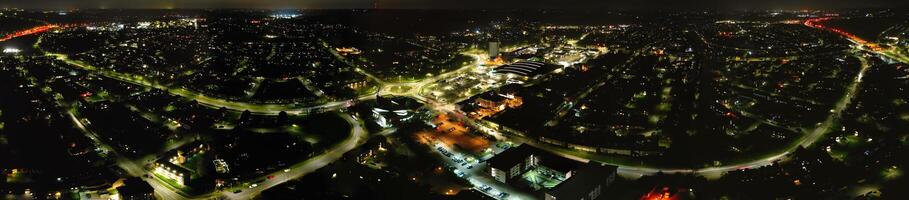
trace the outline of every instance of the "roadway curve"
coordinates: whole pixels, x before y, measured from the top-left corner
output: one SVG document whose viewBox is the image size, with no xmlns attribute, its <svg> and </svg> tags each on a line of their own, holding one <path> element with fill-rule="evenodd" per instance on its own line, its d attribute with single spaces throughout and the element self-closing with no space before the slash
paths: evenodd
<svg viewBox="0 0 909 200">
<path fill-rule="evenodd" d="M 194 100 L 200 104 L 208 107 L 217 109 L 222 107 L 227 109 L 239 111 L 249 111 L 256 114 L 265 115 L 277 115 L 283 111 L 289 114 L 300 115 L 327 110 L 335 110 L 352 106 L 358 101 L 374 99 L 376 94 L 368 94 L 352 99 L 335 101 L 313 106 L 306 106 L 294 103 L 288 104 L 259 104 L 233 101 L 209 96 L 182 88 L 176 88 L 151 81 L 141 76 L 123 73 L 110 70 L 106 70 L 93 66 L 82 61 L 70 59 L 67 55 L 63 54 L 49 52 L 45 52 L 45 55 L 53 57 L 69 65 L 109 78 L 145 87 L 153 88 L 169 92 L 171 94 Z"/>
<path fill-rule="evenodd" d="M 202 105 L 214 108 L 219 108 L 223 107 L 232 110 L 241 111 L 248 110 L 253 113 L 264 115 L 277 115 L 283 111 L 289 114 L 299 115 L 326 110 L 335 110 L 352 106 L 358 101 L 376 98 L 374 94 L 365 95 L 354 99 L 331 102 L 315 106 L 303 107 L 296 104 L 256 104 L 232 101 L 211 97 L 195 92 L 180 88 L 173 88 L 149 81 L 139 76 L 125 74 L 112 71 L 103 70 L 80 61 L 69 59 L 67 55 L 47 52 L 45 54 L 56 58 L 70 65 L 113 79 L 133 84 L 167 91 L 172 94 L 195 100 Z M 271 173 L 254 180 L 265 179 L 269 176 L 273 176 L 277 178 L 263 182 L 257 187 L 250 189 L 245 189 L 239 193 L 231 192 L 239 188 L 232 188 L 223 190 L 220 195 L 232 199 L 250 199 L 265 190 L 290 180 L 296 179 L 327 165 L 342 157 L 347 152 L 364 143 L 368 135 L 361 122 L 348 114 L 338 114 L 351 125 L 350 135 L 343 141 L 322 154 L 292 166 L 285 171 Z M 151 184 L 160 198 L 165 199 L 208 199 L 219 195 L 217 191 L 207 194 L 190 197 L 153 176 L 143 178 Z M 138 162 L 118 157 L 118 164 L 131 175 L 141 177 L 151 172 L 142 167 L 146 163 Z M 76 125 L 92 139 L 101 144 L 92 132 L 86 128 L 76 116 L 69 112 L 70 116 Z"/>
<path fill-rule="evenodd" d="M 702 175 L 709 178 L 718 178 L 725 172 L 748 168 L 754 168 L 771 165 L 775 162 L 785 159 L 789 153 L 793 152 L 799 147 L 809 147 L 822 138 L 834 128 L 833 127 L 840 118 L 842 112 L 848 108 L 857 93 L 863 78 L 870 65 L 867 59 L 858 55 L 853 55 L 861 61 L 861 68 L 859 72 L 853 80 L 847 87 L 844 95 L 834 106 L 826 120 L 813 129 L 803 131 L 804 135 L 797 141 L 786 147 L 783 152 L 743 163 L 720 166 L 695 169 L 667 168 L 635 166 L 617 162 L 616 161 L 593 158 L 586 153 L 542 143 L 532 138 L 525 137 L 522 132 L 501 126 L 490 126 L 491 122 L 483 120 L 477 121 L 467 118 L 463 118 L 474 126 L 481 126 L 495 130 L 497 129 L 503 132 L 510 133 L 511 138 L 519 141 L 560 155 L 569 158 L 584 162 L 595 161 L 617 166 L 619 166 L 619 173 L 627 177 L 633 178 L 658 173 L 690 173 Z"/>
<path fill-rule="evenodd" d="M 266 180 L 259 183 L 257 187 L 249 188 L 243 184 L 233 187 L 215 191 L 206 194 L 188 197 L 184 194 L 176 192 L 178 190 L 154 178 L 146 178 L 146 182 L 150 182 L 159 198 L 167 200 L 186 200 L 191 199 L 195 200 L 208 199 L 234 199 L 239 200 L 252 199 L 266 190 L 291 180 L 297 179 L 317 170 L 339 159 L 346 153 L 356 148 L 365 142 L 368 137 L 368 132 L 360 121 L 350 114 L 338 114 L 351 125 L 349 136 L 345 140 L 319 155 L 296 164 L 284 170 L 270 173 L 247 181 L 252 182 L 259 180 Z M 266 178 L 270 176 L 274 177 L 271 180 Z M 233 193 L 237 190 L 242 190 L 238 193 Z"/>
<path fill-rule="evenodd" d="M 788 155 L 800 147 L 809 147 L 831 131 L 839 120 L 843 111 L 850 107 L 851 103 L 859 89 L 865 74 L 870 67 L 868 60 L 859 54 L 865 49 L 863 45 L 858 45 L 852 55 L 861 61 L 861 67 L 859 72 L 847 87 L 843 97 L 835 104 L 827 118 L 817 126 L 812 129 L 803 129 L 803 136 L 797 141 L 785 147 L 785 151 L 746 162 L 721 166 L 692 169 L 649 167 L 630 165 L 614 161 L 594 158 L 587 153 L 542 143 L 532 138 L 527 138 L 524 133 L 502 126 L 490 127 L 491 122 L 483 120 L 477 121 L 464 117 L 472 126 L 481 126 L 489 129 L 507 132 L 512 138 L 524 143 L 555 153 L 568 158 L 584 162 L 592 160 L 617 166 L 619 167 L 619 173 L 627 177 L 633 178 L 656 173 L 689 173 L 702 175 L 709 178 L 717 178 L 726 172 L 739 169 L 754 168 L 771 165 L 776 162 L 786 159 Z M 880 54 L 904 62 L 898 57 L 888 55 L 886 51 L 879 51 L 872 49 L 873 53 Z M 845 38 L 857 44 L 867 43 L 852 37 L 847 37 L 851 34 L 844 34 Z M 448 110 L 449 113 L 455 113 L 458 117 L 458 110 Z"/>
<path fill-rule="evenodd" d="M 336 145 L 331 149 L 322 154 L 292 166 L 286 170 L 275 172 L 262 176 L 266 181 L 259 183 L 257 187 L 244 189 L 239 193 L 233 193 L 234 189 L 242 189 L 240 188 L 224 189 L 221 195 L 230 199 L 251 199 L 267 189 L 274 187 L 288 181 L 302 177 L 327 165 L 341 158 L 346 153 L 364 143 L 368 137 L 367 131 L 359 120 L 348 114 L 338 114 L 343 118 L 351 125 L 350 134 L 346 140 Z M 265 179 L 269 176 L 273 176 L 273 179 Z"/>
</svg>

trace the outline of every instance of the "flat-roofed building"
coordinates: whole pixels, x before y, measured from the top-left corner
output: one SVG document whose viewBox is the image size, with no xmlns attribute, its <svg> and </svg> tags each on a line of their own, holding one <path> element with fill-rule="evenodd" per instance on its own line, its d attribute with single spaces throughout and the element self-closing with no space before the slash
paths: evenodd
<svg viewBox="0 0 909 200">
<path fill-rule="evenodd" d="M 593 162 L 587 163 L 569 159 L 528 145 L 522 145 L 507 150 L 488 160 L 489 168 L 489 174 L 496 180 L 507 184 L 528 183 L 533 188 L 542 193 L 544 200 L 560 200 L 564 199 L 577 200 L 592 200 L 599 199 L 604 189 L 610 186 L 614 180 L 617 173 L 617 167 Z"/>
<path fill-rule="evenodd" d="M 617 170 L 617 166 L 606 165 L 595 163 L 586 163 L 575 171 L 574 175 L 544 193 L 544 200 L 594 200 L 601 199 L 603 190 L 609 187 L 615 179 Z"/>
</svg>

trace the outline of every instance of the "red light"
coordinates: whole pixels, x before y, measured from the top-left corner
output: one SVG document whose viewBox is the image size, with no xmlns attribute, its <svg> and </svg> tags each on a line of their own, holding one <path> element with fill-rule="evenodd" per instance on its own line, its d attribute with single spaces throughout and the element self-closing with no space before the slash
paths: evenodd
<svg viewBox="0 0 909 200">
<path fill-rule="evenodd" d="M 829 17 L 825 17 L 821 18 L 810 19 L 805 21 L 804 25 L 814 28 L 822 29 L 836 33 L 841 35 L 861 45 L 869 48 L 874 51 L 879 51 L 883 50 L 879 45 L 872 43 L 860 38 L 857 36 L 848 32 L 844 31 L 840 29 L 829 27 L 817 23 L 833 19 Z"/>
<path fill-rule="evenodd" d="M 677 200 L 680 198 L 678 194 L 679 193 L 673 194 L 672 194 L 670 189 L 668 187 L 664 187 L 660 190 L 655 189 L 657 188 L 652 189 L 651 191 L 640 198 L 642 200 Z"/>
<path fill-rule="evenodd" d="M 19 37 L 45 32 L 55 28 L 56 28 L 60 27 L 57 25 L 42 25 L 44 26 L 39 26 L 24 30 L 18 31 L 0 38 L 0 42 L 1 42 L 13 39 Z"/>
</svg>

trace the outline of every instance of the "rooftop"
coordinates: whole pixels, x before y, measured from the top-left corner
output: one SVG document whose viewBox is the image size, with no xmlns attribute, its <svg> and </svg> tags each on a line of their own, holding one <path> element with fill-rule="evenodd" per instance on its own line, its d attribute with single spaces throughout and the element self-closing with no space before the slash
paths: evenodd
<svg viewBox="0 0 909 200">
<path fill-rule="evenodd" d="M 617 173 L 617 166 L 599 164 L 601 163 L 589 162 L 581 165 L 574 175 L 548 191 L 545 193 L 555 196 L 564 198 L 569 197 L 568 199 L 579 199 L 585 196 L 592 188 L 596 184 L 601 183 L 613 176 Z"/>
<path fill-rule="evenodd" d="M 522 145 L 508 149 L 488 160 L 490 167 L 503 170 L 507 170 L 516 165 L 523 162 L 527 157 L 536 153 L 540 152 L 540 150 L 529 146 L 530 145 Z"/>
</svg>

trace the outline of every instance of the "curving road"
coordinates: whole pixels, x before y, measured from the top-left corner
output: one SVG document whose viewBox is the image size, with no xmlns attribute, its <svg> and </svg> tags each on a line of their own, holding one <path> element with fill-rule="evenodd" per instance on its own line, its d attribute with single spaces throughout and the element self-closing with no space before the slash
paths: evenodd
<svg viewBox="0 0 909 200">
<path fill-rule="evenodd" d="M 118 165 L 131 175 L 141 177 L 151 184 L 158 196 L 163 199 L 208 199 L 222 196 L 231 199 L 250 199 L 265 190 L 283 183 L 303 176 L 335 161 L 343 156 L 343 154 L 355 148 L 364 142 L 367 135 L 367 131 L 359 120 L 348 114 L 338 114 L 351 125 L 350 135 L 343 141 L 332 148 L 317 156 L 292 166 L 285 170 L 268 174 L 256 180 L 267 180 L 258 184 L 259 186 L 251 189 L 238 187 L 226 189 L 221 192 L 217 191 L 207 194 L 190 197 L 160 180 L 154 176 L 144 177 L 149 171 L 142 167 L 150 163 L 144 159 L 137 161 L 121 158 L 117 158 Z M 278 115 L 281 111 L 296 115 L 329 110 L 335 110 L 352 106 L 358 101 L 376 98 L 374 94 L 365 95 L 355 99 L 332 102 L 314 106 L 303 107 L 296 104 L 256 104 L 241 102 L 236 102 L 217 98 L 180 88 L 173 88 L 149 81 L 139 76 L 134 76 L 112 71 L 101 70 L 83 62 L 69 59 L 67 55 L 52 53 L 45 53 L 71 65 L 113 79 L 137 85 L 159 89 L 170 92 L 172 94 L 195 100 L 199 103 L 214 108 L 219 108 L 223 107 L 232 110 L 241 111 L 248 110 L 253 113 L 264 115 Z M 83 122 L 72 112 L 68 112 L 68 115 L 77 127 L 98 144 L 110 152 L 116 153 L 113 149 L 101 142 L 91 130 L 87 129 Z M 239 189 L 244 191 L 237 193 L 231 192 Z M 267 176 L 274 176 L 274 179 L 268 180 Z"/>
<path fill-rule="evenodd" d="M 718 178 L 725 172 L 741 169 L 750 168 L 754 168 L 771 165 L 775 162 L 780 161 L 786 158 L 788 154 L 793 152 L 799 147 L 808 147 L 812 145 L 832 130 L 839 119 L 842 112 L 849 108 L 861 84 L 865 73 L 870 67 L 868 60 L 861 56 L 855 55 L 861 62 L 861 68 L 859 72 L 853 80 L 847 87 L 845 94 L 834 106 L 828 117 L 821 124 L 814 128 L 809 130 L 804 130 L 804 135 L 797 141 L 786 147 L 784 152 L 759 158 L 753 160 L 748 162 L 728 165 L 695 169 L 666 168 L 635 166 L 617 162 L 610 160 L 597 159 L 592 156 L 586 156 L 585 153 L 551 145 L 542 143 L 534 139 L 525 137 L 524 134 L 518 131 L 504 127 L 497 129 L 509 133 L 510 137 L 526 144 L 552 152 L 566 157 L 584 162 L 593 161 L 619 166 L 619 173 L 627 177 L 636 177 L 663 172 L 664 173 L 692 173 L 702 175 L 709 178 Z M 490 127 L 491 122 L 485 121 L 475 121 L 466 117 L 470 125 L 477 126 L 482 126 L 489 129 L 498 130 L 494 127 Z"/>
<path fill-rule="evenodd" d="M 266 180 L 257 184 L 257 187 L 246 188 L 245 184 L 235 187 L 196 196 L 190 196 L 182 192 L 179 188 L 175 188 L 154 176 L 144 177 L 151 172 L 141 167 L 149 163 L 144 160 L 136 161 L 125 159 L 117 159 L 119 166 L 125 170 L 131 175 L 141 177 L 151 184 L 158 196 L 163 199 L 208 199 L 217 198 L 240 199 L 251 199 L 263 191 L 286 182 L 303 176 L 329 164 L 340 158 L 347 152 L 364 143 L 368 133 L 359 120 L 348 114 L 340 114 L 351 126 L 350 134 L 347 139 L 321 154 L 281 171 L 271 173 L 249 181 Z M 112 79 L 136 85 L 163 90 L 175 95 L 194 100 L 199 103 L 212 108 L 224 108 L 237 111 L 243 111 L 247 110 L 253 113 L 263 115 L 277 115 L 281 112 L 296 115 L 306 114 L 328 110 L 335 110 L 350 107 L 360 101 L 376 98 L 376 93 L 361 96 L 353 99 L 336 101 L 313 106 L 303 106 L 299 104 L 258 104 L 232 101 L 209 96 L 182 88 L 176 88 L 151 81 L 142 76 L 123 73 L 99 68 L 78 60 L 69 59 L 68 55 L 49 52 L 45 52 L 46 56 L 53 57 L 69 65 Z M 467 67 L 416 83 L 410 83 L 418 88 L 452 74 L 468 69 Z M 70 116 L 76 125 L 93 139 L 97 140 L 92 132 L 84 126 L 77 116 L 70 112 Z M 403 95 L 416 96 L 417 90 L 409 90 Z M 106 146 L 98 140 L 99 145 Z M 273 175 L 273 179 L 266 178 Z M 238 190 L 242 192 L 233 193 Z M 383 89 L 377 92 L 382 93 Z"/>
<path fill-rule="evenodd" d="M 82 61 L 70 59 L 67 55 L 63 54 L 48 52 L 44 55 L 53 57 L 67 64 L 102 76 L 131 84 L 163 90 L 175 95 L 194 100 L 205 106 L 217 109 L 223 107 L 232 110 L 243 111 L 247 110 L 253 113 L 263 115 L 277 115 L 283 111 L 289 114 L 299 115 L 328 110 L 333 110 L 350 107 L 359 101 L 374 99 L 376 94 L 367 94 L 356 98 L 345 100 L 341 100 L 313 106 L 307 106 L 300 104 L 293 103 L 287 104 L 261 104 L 233 101 L 209 96 L 198 92 L 192 91 L 182 88 L 176 88 L 151 81 L 141 76 L 117 72 L 112 70 L 106 70 L 93 66 Z"/>
<path fill-rule="evenodd" d="M 157 83 L 138 75 L 127 74 L 95 67 L 81 61 L 69 59 L 67 55 L 48 52 L 44 54 L 53 57 L 75 67 L 116 80 L 142 86 L 163 90 L 175 95 L 194 100 L 203 105 L 214 108 L 225 108 L 238 111 L 248 110 L 254 113 L 264 115 L 276 115 L 281 112 L 297 115 L 349 107 L 361 101 L 375 98 L 377 94 L 390 95 L 409 96 L 426 103 L 430 107 L 448 112 L 459 112 L 449 104 L 440 104 L 419 94 L 426 85 L 473 68 L 474 63 L 454 71 L 411 83 L 388 83 L 380 82 L 380 89 L 377 93 L 364 95 L 353 99 L 336 101 L 314 106 L 307 106 L 299 104 L 259 104 L 233 101 L 209 96 L 196 92 Z M 848 86 L 844 95 L 834 106 L 826 120 L 812 129 L 803 129 L 804 135 L 780 153 L 757 158 L 749 162 L 694 169 L 664 168 L 636 166 L 586 155 L 585 153 L 541 143 L 534 139 L 524 137 L 522 133 L 505 128 L 505 132 L 510 132 L 510 138 L 529 145 L 535 146 L 566 157 L 586 162 L 591 160 L 619 166 L 619 173 L 628 177 L 635 177 L 662 172 L 667 173 L 691 173 L 703 175 L 707 177 L 719 177 L 725 172 L 745 168 L 753 168 L 770 165 L 785 158 L 798 147 L 807 147 L 812 145 L 832 130 L 843 112 L 849 107 L 861 84 L 865 73 L 870 67 L 868 60 L 856 53 L 855 57 L 861 61 L 861 69 L 854 79 Z M 264 180 L 252 188 L 247 188 L 243 185 L 194 197 L 189 197 L 152 176 L 146 179 L 154 188 L 159 197 L 166 199 L 208 199 L 212 198 L 251 199 L 263 191 L 312 172 L 341 158 L 343 154 L 355 148 L 364 142 L 368 135 L 360 120 L 348 114 L 338 114 L 351 124 L 350 136 L 322 154 L 296 164 L 284 170 L 268 174 L 250 181 Z M 143 168 L 146 162 L 118 159 L 117 164 L 131 175 L 140 176 L 148 174 L 148 170 Z M 93 140 L 100 145 L 104 146 L 76 115 L 69 111 L 69 116 L 80 129 Z M 487 128 L 496 129 L 489 126 L 489 122 L 466 119 L 471 126 L 481 126 Z M 894 55 L 890 52 L 873 52 L 902 61 L 908 60 Z M 405 86 L 410 89 L 403 91 L 390 90 L 396 86 Z M 479 55 L 467 54 L 477 58 L 477 62 L 482 62 Z M 274 179 L 266 179 L 271 175 Z M 242 192 L 233 193 L 238 190 Z"/>
<path fill-rule="evenodd" d="M 337 144 L 330 149 L 319 155 L 308 159 L 283 170 L 263 175 L 261 177 L 249 180 L 247 181 L 254 182 L 261 179 L 265 181 L 257 183 L 258 187 L 250 188 L 244 184 L 239 184 L 237 186 L 216 191 L 206 194 L 190 197 L 184 194 L 178 193 L 179 189 L 173 188 L 153 176 L 144 179 L 154 187 L 156 193 L 161 199 L 170 200 L 201 199 L 252 199 L 266 190 L 291 180 L 297 179 L 317 170 L 339 159 L 346 153 L 364 143 L 368 137 L 368 132 L 360 121 L 351 115 L 344 113 L 339 113 L 340 116 L 351 125 L 349 136 L 343 141 Z M 275 178 L 268 179 L 269 175 Z M 238 190 L 242 192 L 233 193 Z"/>
<path fill-rule="evenodd" d="M 347 152 L 357 147 L 365 142 L 368 136 L 367 132 L 360 121 L 354 117 L 348 114 L 338 114 L 343 118 L 351 125 L 350 134 L 347 139 L 336 145 L 331 149 L 322 154 L 292 166 L 285 170 L 267 174 L 256 180 L 264 179 L 266 181 L 256 184 L 259 186 L 252 188 L 241 188 L 237 187 L 224 190 L 221 195 L 230 199 L 251 199 L 259 194 L 263 191 L 281 184 L 288 181 L 299 178 L 325 166 L 341 158 Z M 242 192 L 236 193 L 232 192 L 237 189 L 242 189 Z M 265 179 L 269 176 L 273 176 L 273 179 Z"/>
</svg>

